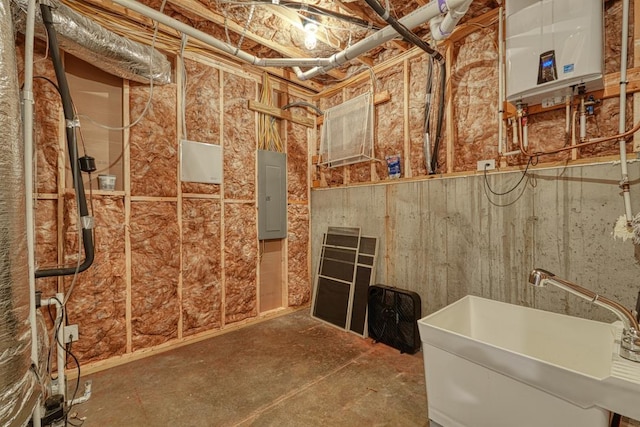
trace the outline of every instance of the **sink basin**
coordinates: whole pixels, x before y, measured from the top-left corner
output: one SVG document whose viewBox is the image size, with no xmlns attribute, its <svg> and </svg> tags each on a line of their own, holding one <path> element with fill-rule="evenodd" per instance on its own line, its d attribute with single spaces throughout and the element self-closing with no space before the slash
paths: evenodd
<svg viewBox="0 0 640 427">
<path fill-rule="evenodd" d="M 640 364 L 623 359 L 617 354 L 623 326 L 619 322 L 608 324 L 500 302 L 473 296 L 466 297 L 418 321 L 423 348 L 430 419 L 445 426 L 528 426 L 553 425 L 608 426 L 609 411 L 640 420 Z"/>
</svg>

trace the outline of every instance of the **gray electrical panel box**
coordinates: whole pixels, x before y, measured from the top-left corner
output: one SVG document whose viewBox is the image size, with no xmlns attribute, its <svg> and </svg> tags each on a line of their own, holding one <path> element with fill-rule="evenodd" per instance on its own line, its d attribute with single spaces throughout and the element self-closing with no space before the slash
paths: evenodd
<svg viewBox="0 0 640 427">
<path fill-rule="evenodd" d="M 258 166 L 258 238 L 261 240 L 285 238 L 287 233 L 287 194 L 286 171 L 286 154 L 273 151 L 258 150 L 257 154 Z"/>
</svg>

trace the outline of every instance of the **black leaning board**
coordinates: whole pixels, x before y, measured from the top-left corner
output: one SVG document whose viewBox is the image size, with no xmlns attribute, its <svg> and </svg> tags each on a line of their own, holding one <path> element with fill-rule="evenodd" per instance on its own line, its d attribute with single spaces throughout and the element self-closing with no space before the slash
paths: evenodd
<svg viewBox="0 0 640 427">
<path fill-rule="evenodd" d="M 414 353 L 418 351 L 421 345 L 417 322 L 421 317 L 421 299 L 417 293 L 388 286 L 379 284 L 369 287 L 368 298 L 368 326 L 369 336 L 377 342 L 381 342 L 398 349 L 403 353 Z"/>
</svg>

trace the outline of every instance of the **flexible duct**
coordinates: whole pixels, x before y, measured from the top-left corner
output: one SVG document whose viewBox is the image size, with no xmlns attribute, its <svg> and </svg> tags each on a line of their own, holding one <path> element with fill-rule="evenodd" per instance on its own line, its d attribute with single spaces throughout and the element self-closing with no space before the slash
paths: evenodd
<svg viewBox="0 0 640 427">
<path fill-rule="evenodd" d="M 32 339 L 29 321 L 29 298 L 25 211 L 24 155 L 21 126 L 19 92 L 10 0 L 0 0 L 0 127 L 3 132 L 3 140 L 0 146 L 0 425 L 22 426 L 27 424 L 40 393 L 35 375 L 31 370 L 31 347 Z"/>
<path fill-rule="evenodd" d="M 166 56 L 148 46 L 129 40 L 107 30 L 91 20 L 83 16 L 56 0 L 51 0 L 47 3 L 51 5 L 55 30 L 58 34 L 60 47 L 65 51 L 111 74 L 130 80 L 147 84 L 152 76 L 154 84 L 166 84 L 171 82 L 171 65 Z M 22 13 L 18 13 L 17 27 L 22 31 L 24 27 L 23 23 L 29 0 L 14 0 L 14 3 Z M 37 13 L 37 20 L 38 24 L 36 34 L 39 39 L 46 40 L 47 35 L 42 23 L 41 13 Z"/>
</svg>

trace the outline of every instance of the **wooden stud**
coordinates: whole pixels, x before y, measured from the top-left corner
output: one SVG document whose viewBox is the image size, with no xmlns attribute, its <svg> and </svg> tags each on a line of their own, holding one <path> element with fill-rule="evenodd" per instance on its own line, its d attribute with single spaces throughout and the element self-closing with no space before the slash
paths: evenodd
<svg viewBox="0 0 640 427">
<path fill-rule="evenodd" d="M 404 156 L 403 161 L 404 175 L 407 179 L 412 177 L 411 159 L 411 143 L 409 122 L 410 120 L 410 111 L 409 107 L 410 101 L 410 69 L 409 60 L 405 59 L 403 62 L 403 123 L 404 145 Z"/>
<path fill-rule="evenodd" d="M 454 146 L 455 140 L 454 136 L 455 130 L 454 121 L 453 96 L 453 88 L 451 76 L 453 56 L 453 43 L 447 43 L 445 56 L 446 64 L 446 129 L 447 133 L 446 144 L 446 172 L 449 173 L 453 172 L 454 158 Z M 432 155 L 437 156 L 437 152 Z"/>
<path fill-rule="evenodd" d="M 125 127 L 123 135 L 124 189 L 125 196 L 124 200 L 125 216 L 125 278 L 126 284 L 125 307 L 126 343 L 126 352 L 131 354 L 132 350 L 132 260 L 131 237 L 131 167 L 130 136 L 130 131 L 128 127 L 130 123 L 130 82 L 127 80 L 123 80 L 123 123 Z"/>
<path fill-rule="evenodd" d="M 287 120 L 308 127 L 315 127 L 315 122 L 313 118 L 305 117 L 300 115 L 292 114 L 291 112 L 275 107 L 264 104 L 253 100 L 248 100 L 248 108 L 249 110 L 269 115 L 280 119 Z"/>
<path fill-rule="evenodd" d="M 640 0 L 634 0 L 633 5 L 633 41 L 633 67 L 636 68 L 640 67 Z M 637 123 L 640 119 L 640 94 L 634 92 L 633 97 L 633 123 Z M 640 134 L 636 133 L 633 136 L 633 152 L 640 152 Z"/>
<path fill-rule="evenodd" d="M 222 181 L 219 186 L 220 196 L 220 263 L 221 267 L 220 278 L 221 294 L 220 323 L 222 329 L 226 324 L 226 298 L 225 249 L 225 199 L 225 192 L 224 175 Z M 219 134 L 219 144 L 225 153 L 225 146 L 224 129 L 225 125 L 224 120 L 224 76 L 227 71 L 221 70 L 218 72 L 220 92 L 219 93 L 219 121 L 220 125 Z"/>
<path fill-rule="evenodd" d="M 184 268 L 183 255 L 183 232 L 182 209 L 181 163 L 178 161 L 176 167 L 177 191 L 177 202 L 176 204 L 179 235 L 179 272 L 177 288 L 178 305 L 179 313 L 177 330 L 178 340 L 183 338 L 184 317 L 183 294 L 183 272 Z M 187 126 L 182 121 L 182 111 L 187 107 L 183 103 L 183 85 L 179 83 L 176 86 L 176 144 L 179 150 L 181 136 L 184 132 L 183 126 Z M 175 62 L 176 82 L 183 82 L 183 76 L 184 58 L 176 55 Z"/>
</svg>

